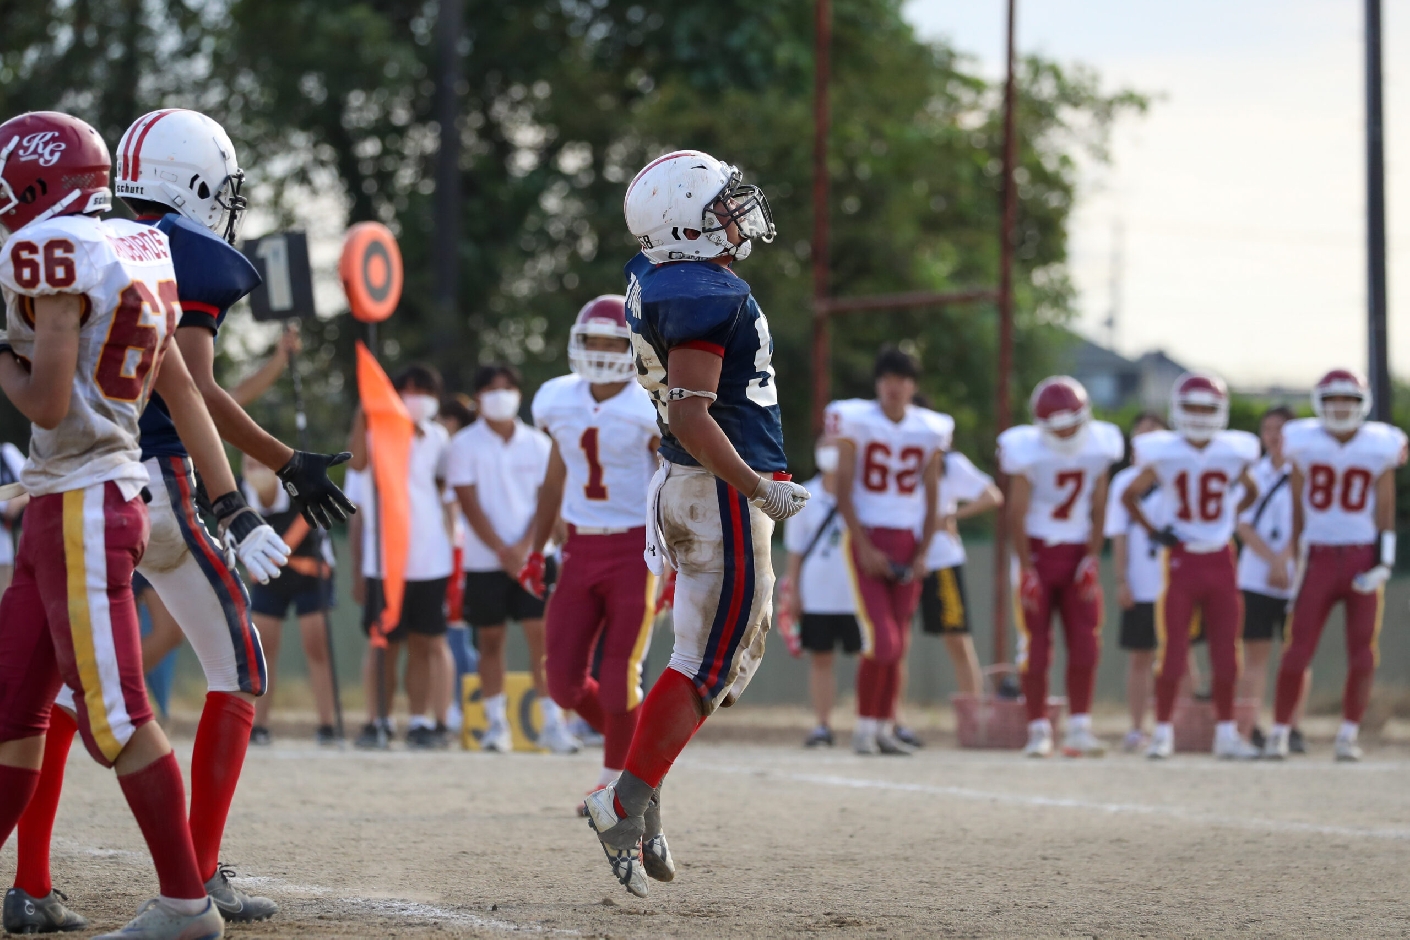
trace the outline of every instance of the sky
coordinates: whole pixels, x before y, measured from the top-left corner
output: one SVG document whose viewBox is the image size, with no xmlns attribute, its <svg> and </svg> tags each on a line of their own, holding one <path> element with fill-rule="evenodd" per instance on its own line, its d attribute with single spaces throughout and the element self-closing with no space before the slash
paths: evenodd
<svg viewBox="0 0 1410 940">
<path fill-rule="evenodd" d="M 1108 90 L 1126 86 L 1155 97 L 1147 115 L 1127 119 L 1114 131 L 1111 166 L 1086 168 L 1071 231 L 1071 270 L 1079 292 L 1079 331 L 1103 343 L 1112 336 L 1103 323 L 1118 296 L 1115 347 L 1128 355 L 1161 348 L 1188 366 L 1216 370 L 1236 386 L 1307 385 L 1333 366 L 1366 369 L 1366 300 L 1363 6 L 1361 0 L 1185 0 L 1176 4 L 1122 0 L 1018 0 L 1018 51 L 1093 67 Z M 1383 14 L 1384 111 L 1386 135 L 1390 352 L 1392 373 L 1410 380 L 1410 237 L 1410 176 L 1410 2 L 1389 0 Z M 942 38 L 974 57 L 983 72 L 998 78 L 1004 63 L 1005 0 L 907 0 L 905 13 L 923 38 Z"/>
</svg>

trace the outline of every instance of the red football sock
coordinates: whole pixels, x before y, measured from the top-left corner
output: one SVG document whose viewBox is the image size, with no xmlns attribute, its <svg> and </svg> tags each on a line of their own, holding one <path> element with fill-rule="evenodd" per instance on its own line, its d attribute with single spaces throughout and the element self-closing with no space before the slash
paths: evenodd
<svg viewBox="0 0 1410 940">
<path fill-rule="evenodd" d="M 208 880 L 215 874 L 226 821 L 245 758 L 255 713 L 254 705 L 232 693 L 209 691 L 198 727 L 192 754 L 191 781 L 190 831 L 202 880 Z"/>
<path fill-rule="evenodd" d="M 1235 716 L 1235 701 L 1237 676 L 1217 676 L 1212 680 L 1211 689 L 1214 708 L 1218 721 L 1233 721 Z"/>
<path fill-rule="evenodd" d="M 643 707 L 639 706 L 626 713 L 606 715 L 605 730 L 601 732 L 604 737 L 604 748 L 603 767 L 623 769 Z"/>
<path fill-rule="evenodd" d="M 599 696 L 599 684 L 596 679 L 589 677 L 584 682 L 581 693 L 577 702 L 570 706 L 593 730 L 606 736 L 609 720 L 602 707 Z"/>
<path fill-rule="evenodd" d="M 877 710 L 882 721 L 894 721 L 899 700 L 901 668 L 901 661 L 893 662 L 881 666 L 883 680 L 879 694 Z"/>
<path fill-rule="evenodd" d="M 1069 701 L 1069 713 L 1074 715 L 1089 714 L 1094 693 L 1095 679 L 1095 665 L 1076 665 L 1069 663 L 1066 669 L 1066 688 Z"/>
<path fill-rule="evenodd" d="M 134 816 L 145 838 L 158 875 L 160 895 L 176 899 L 199 899 L 207 896 L 203 881 L 198 872 L 195 853 L 185 815 L 185 795 L 179 766 L 173 753 L 168 753 L 135 773 L 119 776 L 118 780 Z"/>
<path fill-rule="evenodd" d="M 702 724 L 699 695 L 691 679 L 675 669 L 667 668 L 652 688 L 641 708 L 637 726 L 625 763 L 625 769 L 652 787 L 658 787 L 677 757 Z"/>
<path fill-rule="evenodd" d="M 41 771 L 0 764 L 0 848 L 4 845 L 19 820 L 37 787 Z"/>
<path fill-rule="evenodd" d="M 18 823 L 16 887 L 36 898 L 44 898 L 52 889 L 50 862 L 51 838 L 63 783 L 67 757 L 77 728 L 74 718 L 64 709 L 55 706 L 51 712 L 50 725 L 46 735 L 43 762 L 35 791 Z"/>
</svg>

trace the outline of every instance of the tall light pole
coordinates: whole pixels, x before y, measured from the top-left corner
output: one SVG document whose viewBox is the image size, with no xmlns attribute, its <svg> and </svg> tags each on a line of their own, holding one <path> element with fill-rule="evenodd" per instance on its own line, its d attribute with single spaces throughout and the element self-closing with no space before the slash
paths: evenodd
<svg viewBox="0 0 1410 940">
<path fill-rule="evenodd" d="M 1016 52 L 1015 30 L 1016 0 L 1008 0 L 1006 71 L 1004 91 L 1002 175 L 1002 198 L 998 303 L 999 326 L 995 407 L 996 435 L 1008 428 L 1011 421 L 1010 397 L 1013 367 L 1013 305 L 1012 270 L 1017 210 L 1017 197 L 1014 179 L 1017 146 L 1015 123 L 1016 97 L 1015 82 Z M 1007 509 L 998 512 L 994 539 L 993 610 L 993 661 L 998 664 L 1006 660 L 1008 585 L 1008 548 Z"/>
<path fill-rule="evenodd" d="M 433 248 L 434 300 L 443 313 L 455 313 L 458 308 L 458 251 L 460 230 L 461 196 L 459 111 L 461 74 L 460 59 L 460 43 L 463 33 L 462 8 L 463 0 L 439 0 L 435 37 L 438 63 L 434 108 L 439 127 L 439 147 L 435 169 L 435 197 L 433 209 L 434 241 Z"/>
<path fill-rule="evenodd" d="M 1381 50 L 1381 0 L 1365 0 L 1366 136 L 1367 177 L 1368 377 L 1374 397 L 1374 416 L 1377 420 L 1391 421 L 1392 391 L 1388 362 L 1386 243 Z"/>
<path fill-rule="evenodd" d="M 831 15 L 830 0 L 816 0 L 815 15 L 814 135 L 812 196 L 813 220 L 811 251 L 813 289 L 813 398 L 811 406 L 811 430 L 815 436 L 821 433 L 824 411 L 830 398 L 830 313 L 826 305 L 829 294 L 829 214 L 828 139 L 830 128 L 829 88 L 830 76 Z"/>
</svg>

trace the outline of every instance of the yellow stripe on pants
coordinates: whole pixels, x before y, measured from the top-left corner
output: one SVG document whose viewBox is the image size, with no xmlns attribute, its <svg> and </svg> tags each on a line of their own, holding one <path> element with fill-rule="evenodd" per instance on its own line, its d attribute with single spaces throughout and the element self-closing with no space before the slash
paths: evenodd
<svg viewBox="0 0 1410 940">
<path fill-rule="evenodd" d="M 643 698 L 641 684 L 642 664 L 648 650 L 655 619 L 656 576 L 648 571 L 645 592 L 644 616 L 639 628 L 638 635 L 627 665 L 626 687 L 626 700 L 628 711 L 640 705 Z"/>
<path fill-rule="evenodd" d="M 861 590 L 855 561 L 851 548 L 850 532 L 844 526 L 840 546 L 846 565 L 853 594 L 857 620 L 861 635 L 861 655 L 870 658 L 874 648 L 875 630 L 874 625 L 869 616 L 867 606 Z"/>
<path fill-rule="evenodd" d="M 115 761 L 123 747 L 110 727 L 95 646 L 88 588 L 85 530 L 85 490 L 63 492 L 62 518 L 68 602 L 67 610 L 71 640 L 92 736 L 100 751 L 110 761 Z"/>
</svg>

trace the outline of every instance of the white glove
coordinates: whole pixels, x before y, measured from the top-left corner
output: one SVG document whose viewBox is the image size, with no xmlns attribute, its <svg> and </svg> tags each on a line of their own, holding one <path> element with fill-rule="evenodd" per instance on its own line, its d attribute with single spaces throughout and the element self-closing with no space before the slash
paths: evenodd
<svg viewBox="0 0 1410 940">
<path fill-rule="evenodd" d="M 279 568 L 287 563 L 291 550 L 269 524 L 255 511 L 248 506 L 238 492 L 233 491 L 217 499 L 213 504 L 225 545 L 245 567 L 248 573 L 259 583 L 265 584 L 279 575 Z"/>
<path fill-rule="evenodd" d="M 1392 573 L 1390 567 L 1383 565 L 1378 565 L 1355 576 L 1352 582 L 1352 588 L 1359 593 L 1370 594 L 1375 592 L 1390 579 Z"/>
<path fill-rule="evenodd" d="M 810 495 L 806 488 L 790 481 L 766 480 L 761 477 L 758 485 L 749 499 L 750 503 L 759 508 L 774 521 L 782 521 L 791 517 L 801 511 Z"/>
</svg>

